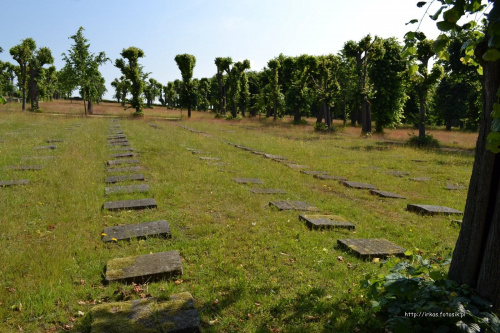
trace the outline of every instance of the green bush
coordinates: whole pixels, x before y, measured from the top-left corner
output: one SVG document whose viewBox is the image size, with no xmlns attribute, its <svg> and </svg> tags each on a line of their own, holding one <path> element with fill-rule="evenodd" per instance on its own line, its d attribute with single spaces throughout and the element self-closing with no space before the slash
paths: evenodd
<svg viewBox="0 0 500 333">
<path fill-rule="evenodd" d="M 368 296 L 371 301 L 372 307 L 371 311 L 376 314 L 378 319 L 384 321 L 385 328 L 393 333 L 408 332 L 500 332 L 500 321 L 492 310 L 492 305 L 478 296 L 472 289 L 465 285 L 460 286 L 454 281 L 448 279 L 445 267 L 450 263 L 451 259 L 436 258 L 430 259 L 424 259 L 419 255 L 412 255 L 411 252 L 407 252 L 411 259 L 390 258 L 381 264 L 389 269 L 391 274 L 385 275 L 368 275 L 362 286 L 368 289 Z"/>
<path fill-rule="evenodd" d="M 440 146 L 439 141 L 432 136 L 432 134 L 426 134 L 424 138 L 420 138 L 419 136 L 413 135 L 411 133 L 408 143 L 411 146 L 422 148 L 439 148 Z"/>
<path fill-rule="evenodd" d="M 335 129 L 332 125 L 332 127 L 328 127 L 326 123 L 316 123 L 314 126 L 314 130 L 316 131 L 323 132 L 327 132 L 331 131 L 331 132 L 335 131 Z"/>
<path fill-rule="evenodd" d="M 302 119 L 298 121 L 293 120 L 295 121 L 291 122 L 294 124 L 292 125 L 308 125 L 308 124 L 307 120 Z"/>
</svg>

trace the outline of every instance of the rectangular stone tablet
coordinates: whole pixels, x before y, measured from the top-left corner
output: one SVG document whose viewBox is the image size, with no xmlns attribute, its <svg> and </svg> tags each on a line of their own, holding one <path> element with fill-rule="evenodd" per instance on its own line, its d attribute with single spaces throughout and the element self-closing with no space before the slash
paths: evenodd
<svg viewBox="0 0 500 333">
<path fill-rule="evenodd" d="M 286 160 L 286 157 L 277 155 L 269 154 L 268 154 L 263 155 L 267 158 L 275 160 Z"/>
<path fill-rule="evenodd" d="M 217 157 L 199 157 L 199 159 L 204 160 L 213 161 L 217 161 L 221 159 Z"/>
<path fill-rule="evenodd" d="M 5 187 L 17 185 L 26 185 L 29 183 L 29 179 L 22 179 L 20 180 L 12 180 L 0 181 L 0 187 Z"/>
<path fill-rule="evenodd" d="M 47 146 L 38 146 L 33 148 L 37 150 L 46 149 L 57 149 L 57 146 L 55 145 L 49 145 Z"/>
<path fill-rule="evenodd" d="M 370 190 L 370 193 L 376 195 L 381 196 L 379 197 L 389 198 L 402 199 L 406 199 L 406 197 L 391 192 L 376 190 Z"/>
<path fill-rule="evenodd" d="M 426 215 L 442 215 L 463 214 L 462 212 L 452 208 L 442 206 L 432 205 L 409 204 L 407 204 L 407 210 L 415 212 L 419 214 Z"/>
<path fill-rule="evenodd" d="M 316 207 L 306 202 L 298 201 L 272 201 L 274 202 L 269 202 L 269 205 L 277 208 L 280 210 L 291 210 L 310 211 L 316 211 L 320 210 Z"/>
<path fill-rule="evenodd" d="M 136 159 L 132 159 L 126 160 L 121 159 L 119 160 L 111 160 L 107 161 L 107 165 L 111 166 L 112 165 L 129 164 L 137 164 L 140 162 Z"/>
<path fill-rule="evenodd" d="M 123 146 L 125 147 L 130 146 L 130 143 L 128 142 L 121 142 L 117 143 L 109 143 L 110 146 Z"/>
<path fill-rule="evenodd" d="M 450 184 L 446 186 L 446 189 L 449 190 L 464 190 L 468 188 L 466 186 L 458 185 L 450 185 Z"/>
<path fill-rule="evenodd" d="M 375 186 L 367 183 L 362 183 L 350 181 L 340 181 L 341 184 L 348 187 L 352 188 L 361 189 L 377 189 Z"/>
<path fill-rule="evenodd" d="M 125 147 L 121 148 L 109 148 L 110 151 L 134 151 L 134 149 L 130 147 Z"/>
<path fill-rule="evenodd" d="M 169 224 L 166 220 L 160 220 L 158 221 L 148 222 L 137 224 L 125 225 L 109 227 L 104 228 L 103 232 L 102 241 L 105 242 L 110 242 L 116 240 L 129 240 L 135 238 L 160 237 L 171 238 L 172 236 Z"/>
<path fill-rule="evenodd" d="M 304 174 L 311 175 L 328 175 L 327 172 L 323 171 L 304 170 L 299 171 Z"/>
<path fill-rule="evenodd" d="M 238 183 L 247 184 L 251 183 L 256 184 L 263 184 L 264 182 L 262 180 L 253 178 L 233 178 L 234 181 Z"/>
<path fill-rule="evenodd" d="M 335 176 L 326 174 L 316 174 L 312 177 L 323 180 L 332 180 L 347 181 L 347 178 L 339 176 Z"/>
<path fill-rule="evenodd" d="M 106 195 L 115 194 L 136 193 L 145 193 L 149 191 L 149 185 L 145 184 L 142 184 L 138 185 L 118 186 L 106 187 L 105 189 L 105 193 Z"/>
<path fill-rule="evenodd" d="M 35 171 L 40 170 L 44 167 L 41 165 L 21 165 L 19 166 L 7 166 L 3 169 L 15 170 L 20 171 Z"/>
<path fill-rule="evenodd" d="M 385 173 L 390 174 L 394 176 L 401 177 L 408 176 L 409 174 L 408 172 L 402 171 L 388 171 Z"/>
<path fill-rule="evenodd" d="M 282 194 L 286 193 L 284 190 L 280 189 L 271 189 L 255 188 L 251 188 L 250 191 L 254 193 L 261 194 L 278 194 L 278 193 Z"/>
<path fill-rule="evenodd" d="M 337 243 L 341 246 L 349 249 L 356 253 L 359 257 L 363 258 L 376 257 L 385 257 L 390 255 L 399 256 L 403 256 L 406 250 L 403 248 L 385 239 L 338 239 Z"/>
<path fill-rule="evenodd" d="M 107 168 L 107 172 L 111 173 L 120 172 L 125 172 L 138 171 L 143 169 L 143 167 L 141 166 L 133 166 L 131 167 L 111 168 Z"/>
<path fill-rule="evenodd" d="M 289 167 L 293 169 L 306 169 L 310 167 L 306 165 L 294 164 L 285 164 Z"/>
<path fill-rule="evenodd" d="M 128 152 L 126 153 L 112 154 L 108 156 L 111 158 L 118 158 L 133 157 L 134 155 L 134 153 L 132 152 Z"/>
<path fill-rule="evenodd" d="M 122 134 L 118 134 L 114 135 L 108 135 L 107 139 L 110 140 L 125 139 L 126 139 L 126 136 Z"/>
<path fill-rule="evenodd" d="M 128 181 L 143 181 L 144 179 L 144 175 L 140 174 L 133 174 L 129 175 L 113 176 L 107 177 L 105 178 L 105 182 L 108 183 L 114 183 Z"/>
<path fill-rule="evenodd" d="M 169 251 L 137 256 L 113 259 L 107 262 L 105 279 L 107 282 L 116 281 L 131 283 L 131 282 L 138 283 L 150 282 L 182 275 L 183 271 L 182 266 L 181 259 L 178 251 Z"/>
<path fill-rule="evenodd" d="M 128 139 L 124 138 L 126 139 L 109 139 L 107 140 L 109 144 L 110 143 L 121 143 L 125 142 L 127 143 L 129 142 Z"/>
<path fill-rule="evenodd" d="M 299 215 L 299 220 L 305 221 L 307 226 L 311 229 L 329 229 L 342 228 L 350 230 L 355 230 L 355 225 L 349 222 L 343 221 L 338 221 L 341 220 L 337 217 L 327 215 Z"/>
<path fill-rule="evenodd" d="M 138 210 L 145 209 L 156 208 L 157 206 L 155 199 L 138 199 L 136 200 L 127 200 L 121 201 L 105 202 L 103 205 L 103 209 L 114 211 L 119 210 Z"/>
</svg>

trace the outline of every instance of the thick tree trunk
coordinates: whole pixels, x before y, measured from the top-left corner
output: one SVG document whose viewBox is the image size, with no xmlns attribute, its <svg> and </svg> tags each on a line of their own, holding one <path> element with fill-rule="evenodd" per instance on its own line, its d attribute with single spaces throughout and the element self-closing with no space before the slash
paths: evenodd
<svg viewBox="0 0 500 333">
<path fill-rule="evenodd" d="M 245 117 L 246 106 L 245 108 L 244 104 L 241 108 L 241 111 L 242 117 Z"/>
<path fill-rule="evenodd" d="M 277 100 L 278 99 L 274 98 L 273 103 L 273 120 L 275 120 L 276 122 L 277 118 Z"/>
<path fill-rule="evenodd" d="M 371 110 L 369 101 L 365 97 L 363 100 L 362 109 L 361 114 L 362 112 L 362 118 L 361 116 L 362 122 L 362 132 L 365 133 L 371 133 L 372 131 L 371 116 Z"/>
<path fill-rule="evenodd" d="M 93 114 L 93 104 L 91 100 L 89 100 L 88 103 L 88 114 L 91 115 Z"/>
<path fill-rule="evenodd" d="M 329 106 L 326 102 L 324 103 L 323 104 L 323 109 L 325 121 L 326 125 L 327 123 L 328 128 L 331 128 L 332 124 L 332 119 L 330 110 Z"/>
<path fill-rule="evenodd" d="M 425 122 L 426 122 L 425 118 L 426 114 L 426 102 L 425 97 L 423 93 L 419 93 L 419 102 L 420 106 L 419 113 L 419 138 L 423 139 L 425 136 Z"/>
<path fill-rule="evenodd" d="M 449 272 L 449 277 L 461 284 L 467 284 L 476 288 L 480 296 L 491 301 L 498 314 L 500 310 L 500 212 L 500 154 L 494 154 L 486 149 L 486 139 L 491 130 L 492 119 L 491 112 L 493 104 L 498 101 L 497 93 L 500 86 L 500 61 L 494 62 L 483 62 L 483 110 L 474 163 L 461 230 L 455 248 Z M 477 58 L 481 59 L 486 47 L 485 45 L 480 45 L 476 51 Z"/>
<path fill-rule="evenodd" d="M 446 120 L 446 131 L 451 131 L 452 127 L 452 120 Z"/>
<path fill-rule="evenodd" d="M 299 123 L 301 120 L 301 114 L 300 109 L 301 108 L 297 107 L 294 112 L 294 121 L 295 123 Z"/>
<path fill-rule="evenodd" d="M 232 105 L 231 113 L 233 118 L 236 118 L 237 114 L 237 111 L 236 104 L 233 100 Z"/>
</svg>

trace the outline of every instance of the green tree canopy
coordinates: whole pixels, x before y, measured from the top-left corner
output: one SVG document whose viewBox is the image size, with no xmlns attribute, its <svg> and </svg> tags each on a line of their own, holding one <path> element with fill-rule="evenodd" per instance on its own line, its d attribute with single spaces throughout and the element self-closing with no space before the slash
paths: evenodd
<svg viewBox="0 0 500 333">
<path fill-rule="evenodd" d="M 125 78 L 130 81 L 130 93 L 132 94 L 132 98 L 130 101 L 131 106 L 136 110 L 134 115 L 139 116 L 143 115 L 143 101 L 142 96 L 144 88 L 144 83 L 142 70 L 142 66 L 139 65 L 139 59 L 145 56 L 144 52 L 139 48 L 133 46 L 122 50 L 121 54 L 122 58 L 115 61 L 115 66 L 120 69 Z"/>
</svg>

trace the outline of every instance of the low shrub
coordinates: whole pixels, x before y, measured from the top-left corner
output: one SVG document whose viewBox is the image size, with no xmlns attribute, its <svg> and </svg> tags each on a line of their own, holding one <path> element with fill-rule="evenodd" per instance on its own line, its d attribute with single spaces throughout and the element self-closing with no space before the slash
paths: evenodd
<svg viewBox="0 0 500 333">
<path fill-rule="evenodd" d="M 329 127 L 328 126 L 326 123 L 316 123 L 314 126 L 314 130 L 320 132 L 334 132 L 335 130 L 335 128 L 333 126 Z"/>
<path fill-rule="evenodd" d="M 427 134 L 422 138 L 418 136 L 411 134 L 408 143 L 411 146 L 422 148 L 439 148 L 440 146 L 439 141 L 432 136 L 432 134 Z"/>
</svg>

